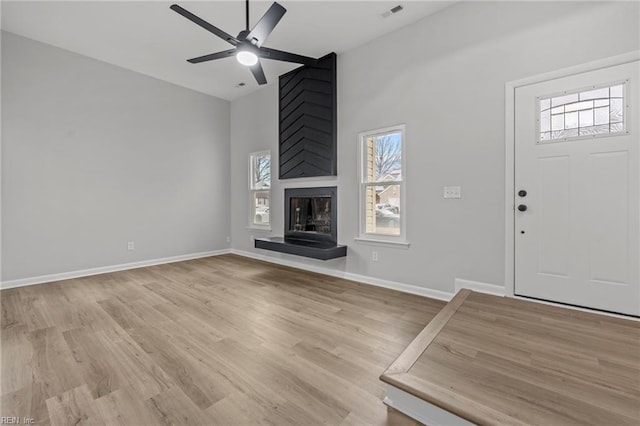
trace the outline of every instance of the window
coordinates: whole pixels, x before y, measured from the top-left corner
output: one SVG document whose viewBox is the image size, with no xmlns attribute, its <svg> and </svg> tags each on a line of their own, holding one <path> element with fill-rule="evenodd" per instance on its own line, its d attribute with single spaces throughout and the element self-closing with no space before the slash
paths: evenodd
<svg viewBox="0 0 640 426">
<path fill-rule="evenodd" d="M 250 154 L 249 159 L 250 212 L 250 225 L 254 227 L 264 227 L 268 228 L 270 225 L 270 195 L 271 173 L 271 160 L 269 151 L 263 151 Z"/>
<path fill-rule="evenodd" d="M 402 241 L 405 236 L 404 195 L 405 177 L 404 162 L 404 126 L 393 127 L 362 133 L 360 139 L 360 238 L 365 239 L 372 239 L 392 241 Z"/>
<path fill-rule="evenodd" d="M 566 93 L 553 97 L 539 98 L 539 117 L 538 121 L 539 129 L 539 142 L 544 142 L 591 137 L 598 135 L 621 133 L 625 131 L 624 83 L 601 87 L 594 86 L 588 90 L 571 93 Z"/>
</svg>

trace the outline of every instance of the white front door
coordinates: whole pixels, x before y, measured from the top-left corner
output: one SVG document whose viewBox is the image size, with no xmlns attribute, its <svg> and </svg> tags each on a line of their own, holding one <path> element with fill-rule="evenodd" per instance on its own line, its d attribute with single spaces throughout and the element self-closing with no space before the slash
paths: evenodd
<svg viewBox="0 0 640 426">
<path fill-rule="evenodd" d="M 520 87 L 515 91 L 515 294 L 632 315 L 640 315 L 640 146 L 640 68 L 638 61 Z"/>
</svg>

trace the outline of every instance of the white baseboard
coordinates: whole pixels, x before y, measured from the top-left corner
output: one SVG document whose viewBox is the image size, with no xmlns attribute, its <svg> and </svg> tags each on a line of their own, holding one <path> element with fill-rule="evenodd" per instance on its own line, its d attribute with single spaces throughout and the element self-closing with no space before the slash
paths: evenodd
<svg viewBox="0 0 640 426">
<path fill-rule="evenodd" d="M 455 290 L 456 294 L 460 289 L 468 289 L 479 292 L 486 293 L 499 296 L 505 296 L 506 294 L 504 286 L 468 280 L 456 278 L 455 281 Z"/>
<path fill-rule="evenodd" d="M 182 255 L 115 265 L 87 269 L 26 278 L 0 282 L 0 289 L 6 289 L 31 285 L 95 275 L 125 270 L 177 262 L 219 255 L 230 253 L 230 249 L 223 249 L 221 250 L 211 251 Z"/>
<path fill-rule="evenodd" d="M 219 250 L 155 259 L 116 265 L 107 266 L 74 271 L 6 281 L 0 282 L 0 289 L 6 289 L 51 282 L 95 275 L 163 264 L 183 261 L 231 253 L 246 257 L 336 277 L 425 297 L 448 301 L 453 297 L 452 293 L 372 277 L 333 269 L 318 265 L 312 265 L 287 259 L 283 259 L 235 249 Z"/>
<path fill-rule="evenodd" d="M 346 272 L 317 265 L 318 266 L 287 259 L 279 258 L 241 250 L 232 249 L 231 253 L 246 257 L 309 271 L 340 278 L 394 290 L 440 300 L 448 301 L 454 296 L 451 293 L 392 281 L 385 280 L 363 275 Z"/>
<path fill-rule="evenodd" d="M 472 423 L 458 416 L 393 386 L 387 384 L 387 394 L 384 400 L 385 404 L 426 425 L 433 426 L 474 426 Z"/>
</svg>

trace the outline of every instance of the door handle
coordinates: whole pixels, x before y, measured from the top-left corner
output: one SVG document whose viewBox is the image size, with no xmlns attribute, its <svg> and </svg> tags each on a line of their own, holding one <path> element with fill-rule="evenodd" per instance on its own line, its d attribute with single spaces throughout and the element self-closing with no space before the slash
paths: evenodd
<svg viewBox="0 0 640 426">
<path fill-rule="evenodd" d="M 519 204 L 521 205 L 518 205 L 517 209 L 522 212 L 526 211 L 527 210 L 527 206 L 523 204 Z"/>
<path fill-rule="evenodd" d="M 527 191 L 525 190 L 521 190 L 518 192 L 518 196 L 523 197 L 525 197 L 527 195 Z"/>
</svg>

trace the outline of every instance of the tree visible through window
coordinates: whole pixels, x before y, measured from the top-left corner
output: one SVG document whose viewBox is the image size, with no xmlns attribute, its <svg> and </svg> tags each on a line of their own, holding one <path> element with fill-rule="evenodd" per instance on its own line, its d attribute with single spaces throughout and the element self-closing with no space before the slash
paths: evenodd
<svg viewBox="0 0 640 426">
<path fill-rule="evenodd" d="M 269 204 L 270 198 L 271 170 L 271 164 L 270 151 L 251 153 L 249 162 L 250 176 L 250 224 L 253 226 L 270 226 L 270 208 Z"/>
<path fill-rule="evenodd" d="M 361 134 L 361 159 L 362 163 L 361 190 L 361 229 L 363 234 L 370 234 L 397 237 L 403 235 L 403 205 L 402 201 L 403 185 L 402 155 L 403 151 L 403 138 L 404 130 L 402 126 Z"/>
</svg>

